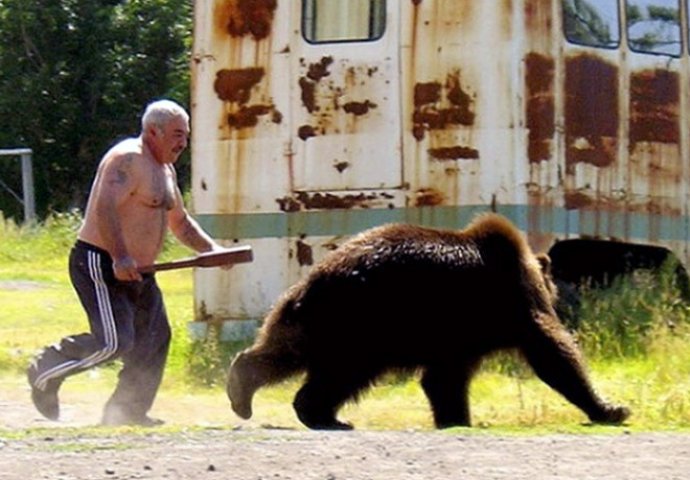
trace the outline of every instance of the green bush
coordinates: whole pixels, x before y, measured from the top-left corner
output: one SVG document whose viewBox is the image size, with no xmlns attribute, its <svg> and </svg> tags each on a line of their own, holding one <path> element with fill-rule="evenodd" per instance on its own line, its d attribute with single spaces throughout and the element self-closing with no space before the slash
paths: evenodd
<svg viewBox="0 0 690 480">
<path fill-rule="evenodd" d="M 631 275 L 618 278 L 609 289 L 584 289 L 582 293 L 582 304 L 581 317 L 576 334 L 578 339 L 589 356 L 598 358 L 635 357 L 646 355 L 652 340 L 658 335 L 665 332 L 672 335 L 677 327 L 688 323 L 690 310 L 673 284 L 672 266 L 665 266 L 660 273 L 654 274 L 647 271 L 638 271 Z"/>
<path fill-rule="evenodd" d="M 220 327 L 211 324 L 205 339 L 190 341 L 187 353 L 187 364 L 186 377 L 192 385 L 200 387 L 214 387 L 224 385 L 228 367 L 235 354 L 249 345 L 250 341 L 220 341 Z"/>
<path fill-rule="evenodd" d="M 66 213 L 52 213 L 43 222 L 35 224 L 17 225 L 12 219 L 4 219 L 0 213 L 0 235 L 3 244 L 0 250 L 0 261 L 7 262 L 23 262 L 29 260 L 34 261 L 40 259 L 52 259 L 66 255 L 74 241 L 83 218 L 77 209 Z"/>
</svg>

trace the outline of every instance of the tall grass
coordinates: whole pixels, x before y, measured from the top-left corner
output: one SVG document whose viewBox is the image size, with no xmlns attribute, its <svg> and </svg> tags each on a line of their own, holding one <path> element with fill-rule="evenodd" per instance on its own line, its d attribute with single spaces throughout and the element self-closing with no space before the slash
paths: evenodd
<svg viewBox="0 0 690 480">
<path fill-rule="evenodd" d="M 582 306 L 581 317 L 576 334 L 589 357 L 602 359 L 635 358 L 647 355 L 657 343 L 667 338 L 671 340 L 675 339 L 689 322 L 690 310 L 683 300 L 679 291 L 674 287 L 672 267 L 668 265 L 656 274 L 641 269 L 630 276 L 620 277 L 614 281 L 610 288 L 603 290 L 585 288 L 582 293 Z"/>
</svg>

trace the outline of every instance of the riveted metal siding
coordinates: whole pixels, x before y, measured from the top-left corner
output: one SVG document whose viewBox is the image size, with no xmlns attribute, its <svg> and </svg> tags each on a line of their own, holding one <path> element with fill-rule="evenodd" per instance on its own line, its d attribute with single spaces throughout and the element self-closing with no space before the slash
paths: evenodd
<svg viewBox="0 0 690 480">
<path fill-rule="evenodd" d="M 522 128 L 521 95 L 521 80 L 517 75 L 520 68 L 521 29 L 512 15 L 518 2 L 508 1 L 479 2 L 468 0 L 439 0 L 435 1 L 401 2 L 403 13 L 402 41 L 403 123 L 405 181 L 409 186 L 409 204 L 416 206 L 472 205 L 524 201 L 523 193 L 515 187 L 525 182 L 523 139 L 515 133 Z"/>
<path fill-rule="evenodd" d="M 241 221 L 234 215 L 279 212 L 280 206 L 275 199 L 288 196 L 291 190 L 290 153 L 291 149 L 290 102 L 290 69 L 289 42 L 291 23 L 290 2 L 270 0 L 209 0 L 195 2 L 195 25 L 192 67 L 192 207 L 195 216 L 225 215 L 221 226 L 231 233 L 221 236 L 211 228 L 210 232 L 227 244 L 239 243 L 252 245 L 255 250 L 255 263 L 238 266 L 229 271 L 214 269 L 195 272 L 195 315 L 198 320 L 258 318 L 286 284 L 287 239 L 247 239 L 234 225 Z"/>
<path fill-rule="evenodd" d="M 193 209 L 202 224 L 223 241 L 249 243 L 255 247 L 255 263 L 225 271 L 196 272 L 197 318 L 260 318 L 279 294 L 349 235 L 386 221 L 403 221 L 450 228 L 462 226 L 475 212 L 493 209 L 510 217 L 524 231 L 535 250 L 546 250 L 556 239 L 582 235 L 668 245 L 687 261 L 687 197 L 690 85 L 687 46 L 680 58 L 636 53 L 627 48 L 624 36 L 621 48 L 603 49 L 570 44 L 563 38 L 561 0 L 388 0 L 385 35 L 374 42 L 309 45 L 301 36 L 301 2 L 296 0 L 208 0 L 196 2 L 192 100 Z M 681 16 L 687 25 L 685 1 Z"/>
</svg>

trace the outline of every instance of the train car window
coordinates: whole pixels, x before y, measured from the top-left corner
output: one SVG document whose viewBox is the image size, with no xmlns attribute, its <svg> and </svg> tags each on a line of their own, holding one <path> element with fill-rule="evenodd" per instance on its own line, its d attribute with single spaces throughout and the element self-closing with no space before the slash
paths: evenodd
<svg viewBox="0 0 690 480">
<path fill-rule="evenodd" d="M 385 12 L 386 0 L 303 0 L 302 7 L 302 28 L 304 39 L 311 43 L 366 41 L 376 40 L 383 35 L 385 27 Z"/>
<path fill-rule="evenodd" d="M 618 0 L 563 0 L 563 13 L 565 36 L 569 42 L 589 46 L 605 48 L 617 48 L 620 42 L 620 27 L 618 5 Z"/>
<path fill-rule="evenodd" d="M 627 25 L 630 49 L 646 53 L 676 56 L 680 55 L 681 49 L 680 9 L 678 0 L 626 0 L 626 7 Z"/>
</svg>

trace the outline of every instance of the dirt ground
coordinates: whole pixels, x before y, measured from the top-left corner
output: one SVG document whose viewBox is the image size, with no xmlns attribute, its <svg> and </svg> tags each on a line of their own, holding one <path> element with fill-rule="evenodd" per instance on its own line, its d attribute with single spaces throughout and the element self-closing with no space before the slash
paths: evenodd
<svg viewBox="0 0 690 480">
<path fill-rule="evenodd" d="M 591 479 L 687 479 L 690 474 L 690 440 L 688 436 L 661 434 L 609 436 L 577 436 L 557 435 L 509 438 L 425 432 L 321 432 L 274 430 L 267 429 L 226 431 L 206 430 L 172 435 L 153 433 L 144 437 L 124 434 L 106 437 L 82 436 L 71 438 L 44 438 L 0 444 L 0 479 L 236 479 L 240 480 L 299 479 L 335 480 L 340 479 Z"/>
<path fill-rule="evenodd" d="M 532 436 L 502 436 L 478 431 L 391 431 L 315 432 L 296 426 L 273 428 L 239 420 L 232 416 L 222 398 L 214 412 L 194 412 L 195 399 L 177 399 L 174 406 L 162 404 L 161 409 L 174 426 L 158 427 L 147 430 L 97 428 L 99 403 L 92 398 L 67 398 L 61 423 L 48 422 L 35 412 L 26 392 L 11 393 L 0 391 L 0 480 L 142 479 L 323 480 L 488 479 L 644 479 L 665 480 L 690 478 L 690 434 L 660 433 L 631 433 L 624 428 L 614 428 L 609 435 L 556 434 Z M 186 426 L 184 418 L 198 418 Z"/>
</svg>

